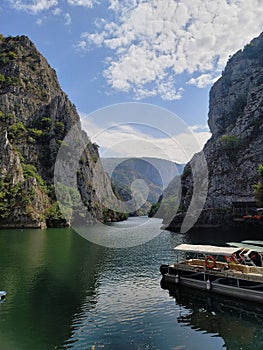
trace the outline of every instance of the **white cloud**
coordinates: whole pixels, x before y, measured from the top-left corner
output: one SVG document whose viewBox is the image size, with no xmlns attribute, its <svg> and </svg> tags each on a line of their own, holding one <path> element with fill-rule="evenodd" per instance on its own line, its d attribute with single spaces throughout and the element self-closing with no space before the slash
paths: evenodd
<svg viewBox="0 0 263 350">
<path fill-rule="evenodd" d="M 95 0 L 96 1 L 92 0 L 67 0 L 68 4 L 74 6 L 81 6 L 91 8 L 98 2 Z"/>
<path fill-rule="evenodd" d="M 158 157 L 182 163 L 186 163 L 192 158 L 193 154 L 200 151 L 206 142 L 211 136 L 207 126 L 193 125 L 176 135 L 166 135 L 165 133 L 161 136 L 157 137 L 149 132 L 152 129 L 141 129 L 131 124 L 117 124 L 107 128 L 102 128 L 97 125 L 95 120 L 93 120 L 84 114 L 82 114 L 82 126 L 91 138 L 92 142 L 96 142 L 100 147 L 102 157 Z"/>
<path fill-rule="evenodd" d="M 86 33 L 81 39 L 81 47 L 85 50 L 98 46 L 103 46 L 113 53 L 104 72 L 104 76 L 112 88 L 121 91 L 132 91 L 137 98 L 158 94 L 165 100 L 179 99 L 182 95 L 182 88 L 187 82 L 201 88 L 211 84 L 218 76 L 225 65 L 229 56 L 242 47 L 261 32 L 263 25 L 263 2 L 259 0 L 194 0 L 164 0 L 109 0 L 109 8 L 115 16 L 115 20 L 103 21 L 100 32 L 92 33 Z M 177 75 L 186 73 L 185 83 L 177 82 Z"/>
<path fill-rule="evenodd" d="M 72 21 L 71 17 L 69 13 L 65 13 L 64 16 L 65 21 L 65 25 L 71 25 Z"/>
<path fill-rule="evenodd" d="M 7 0 L 11 5 L 11 6 L 17 10 L 22 11 L 28 12 L 33 14 L 37 14 L 43 11 L 46 11 L 56 6 L 63 1 L 59 0 Z M 96 4 L 98 3 L 98 0 L 67 0 L 68 4 L 72 6 L 80 6 L 84 7 L 91 8 Z M 52 11 L 54 15 L 60 15 L 62 11 L 61 9 L 57 7 Z"/>
<path fill-rule="evenodd" d="M 81 37 L 86 44 L 86 49 L 93 44 L 95 44 L 97 46 L 101 46 L 103 43 L 105 38 L 105 34 L 104 32 L 100 33 L 96 33 L 90 34 L 85 32 L 81 34 Z"/>
<path fill-rule="evenodd" d="M 58 4 L 58 0 L 33 0 L 29 1 L 19 0 L 9 0 L 9 2 L 16 10 L 20 10 L 32 13 L 32 14 L 36 14 L 50 9 Z"/>
<path fill-rule="evenodd" d="M 78 42 L 76 46 L 75 46 L 77 50 L 82 52 L 86 50 L 87 50 L 87 45 L 86 41 L 82 40 Z"/>
<path fill-rule="evenodd" d="M 72 24 L 72 21 L 70 13 L 63 13 L 62 9 L 58 7 L 56 8 L 55 8 L 52 12 L 54 16 L 61 16 L 63 17 L 65 21 L 65 25 L 68 26 Z"/>
<path fill-rule="evenodd" d="M 42 25 L 44 21 L 43 18 L 39 18 L 36 20 L 36 24 L 40 26 Z"/>
<path fill-rule="evenodd" d="M 188 84 L 193 85 L 195 85 L 200 88 L 206 87 L 206 86 L 214 83 L 220 76 L 214 77 L 210 74 L 203 74 L 196 78 L 191 78 L 188 82 Z"/>
<path fill-rule="evenodd" d="M 161 81 L 158 85 L 158 94 L 165 100 L 178 100 L 182 98 L 183 93 L 184 89 L 183 88 L 179 88 L 178 91 L 175 89 L 173 81 L 170 80 L 166 82 Z"/>
<path fill-rule="evenodd" d="M 57 16 L 61 15 L 62 11 L 61 9 L 57 7 L 58 8 L 56 8 L 52 11 L 53 15 Z"/>
</svg>

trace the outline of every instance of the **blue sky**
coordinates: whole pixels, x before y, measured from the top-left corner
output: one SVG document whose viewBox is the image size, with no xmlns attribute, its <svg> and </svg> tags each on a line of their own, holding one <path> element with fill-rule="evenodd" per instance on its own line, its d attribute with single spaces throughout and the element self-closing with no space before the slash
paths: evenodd
<svg viewBox="0 0 263 350">
<path fill-rule="evenodd" d="M 0 15 L 1 33 L 5 35 L 28 35 L 56 71 L 62 88 L 76 106 L 83 120 L 83 125 L 93 140 L 100 144 L 102 153 L 106 152 L 108 156 L 119 156 L 132 155 L 124 149 L 134 150 L 134 155 L 151 155 L 151 151 L 139 154 L 140 147 L 123 147 L 123 151 L 118 153 L 116 147 L 111 153 L 111 142 L 127 139 L 131 136 L 133 141 L 145 139 L 156 146 L 160 142 L 161 148 L 168 152 L 167 158 L 183 162 L 188 161 L 192 154 L 200 149 L 209 136 L 207 127 L 209 90 L 213 82 L 218 79 L 229 57 L 261 32 L 263 27 L 263 0 L 74 0 L 2 0 L 0 4 Z M 177 148 L 168 150 L 171 146 L 171 140 L 180 136 L 177 143 L 187 139 L 187 126 L 200 145 L 194 142 L 187 152 L 187 157 L 179 156 Z M 131 102 L 141 107 L 136 118 L 125 112 L 124 103 L 127 109 L 131 107 Z M 161 119 L 158 128 L 164 134 L 162 139 L 150 125 L 155 123 L 155 118 Z M 170 113 L 175 113 L 173 128 L 168 126 L 171 118 Z M 162 109 L 166 109 L 166 117 L 162 117 Z M 122 104 L 119 109 L 112 108 L 116 104 Z M 152 105 L 156 106 L 157 114 L 153 113 Z M 152 156 L 158 155 L 154 149 Z M 182 133 L 182 124 L 186 128 Z M 110 125 L 115 125 L 114 132 Z"/>
</svg>

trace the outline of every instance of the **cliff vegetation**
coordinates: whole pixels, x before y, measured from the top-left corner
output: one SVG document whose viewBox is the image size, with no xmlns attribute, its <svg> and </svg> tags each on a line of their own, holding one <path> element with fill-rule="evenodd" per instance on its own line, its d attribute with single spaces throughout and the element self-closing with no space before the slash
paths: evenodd
<svg viewBox="0 0 263 350">
<path fill-rule="evenodd" d="M 255 186 L 259 181 L 261 175 L 257 172 L 259 165 L 263 163 L 263 144 L 262 140 L 263 134 L 263 33 L 258 37 L 254 39 L 230 58 L 220 78 L 213 86 L 210 91 L 208 122 L 212 136 L 203 149 L 209 172 L 207 197 L 204 208 L 197 208 L 202 212 L 196 225 L 229 225 L 233 224 L 232 205 L 236 202 L 255 202 Z M 182 190 L 182 198 L 179 212 L 171 223 L 165 222 L 170 229 L 179 227 L 190 204 L 193 194 L 193 182 L 191 161 L 185 168 L 181 178 Z M 198 153 L 194 158 L 198 160 Z"/>
<path fill-rule="evenodd" d="M 77 212 L 77 204 L 73 201 L 80 197 L 94 221 L 113 221 L 126 218 L 124 215 L 110 211 L 103 207 L 92 185 L 93 181 L 93 169 L 99 160 L 98 147 L 92 143 L 81 128 L 80 119 L 75 107 L 61 89 L 55 72 L 27 36 L 7 37 L 0 36 L 0 199 L 0 227 L 30 227 L 61 226 L 70 224 L 73 215 Z M 68 196 L 64 203 L 68 213 L 66 220 L 62 214 L 56 198 L 53 182 L 54 170 L 57 155 L 64 138 L 73 125 L 77 126 L 77 136 L 85 142 L 86 147 L 80 160 L 77 173 L 79 197 L 77 197 L 74 189 L 62 187 L 58 190 Z M 106 175 L 101 172 L 100 177 L 102 190 L 109 191 L 110 184 Z"/>
</svg>

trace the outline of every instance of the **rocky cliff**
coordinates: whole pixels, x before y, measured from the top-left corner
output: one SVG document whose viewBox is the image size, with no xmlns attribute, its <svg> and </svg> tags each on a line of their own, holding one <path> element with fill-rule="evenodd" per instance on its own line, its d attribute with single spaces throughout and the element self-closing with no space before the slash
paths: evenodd
<svg viewBox="0 0 263 350">
<path fill-rule="evenodd" d="M 209 118 L 208 123 L 212 132 L 212 136 L 205 146 L 203 151 L 207 162 L 208 170 L 208 187 L 207 198 L 201 215 L 196 224 L 231 224 L 232 216 L 231 208 L 233 202 L 254 201 L 253 185 L 258 182 L 258 165 L 263 162 L 263 41 L 263 33 L 258 38 L 256 38 L 230 58 L 221 77 L 212 87 L 210 93 Z M 180 226 L 191 201 L 194 190 L 191 164 L 192 160 L 186 167 L 181 179 L 182 189 L 181 212 L 177 215 L 169 226 L 171 229 Z M 194 158 L 197 163 L 199 155 L 197 154 Z"/>
<path fill-rule="evenodd" d="M 81 130 L 80 119 L 75 107 L 61 89 L 55 72 L 29 39 L 25 36 L 7 37 L 0 36 L 0 198 L 0 227 L 38 227 L 67 225 L 70 218 L 65 220 L 56 201 L 53 179 L 56 157 L 65 137 L 71 128 L 75 125 L 76 135 L 86 146 L 79 160 L 77 175 L 78 188 L 82 201 L 94 220 L 117 220 L 122 216 L 103 208 L 93 186 L 93 170 L 99 158 L 97 145 L 92 144 L 86 134 Z M 102 171 L 98 180 L 106 193 L 111 191 L 109 182 L 106 175 Z M 69 200 L 67 206 L 72 206 Z"/>
</svg>

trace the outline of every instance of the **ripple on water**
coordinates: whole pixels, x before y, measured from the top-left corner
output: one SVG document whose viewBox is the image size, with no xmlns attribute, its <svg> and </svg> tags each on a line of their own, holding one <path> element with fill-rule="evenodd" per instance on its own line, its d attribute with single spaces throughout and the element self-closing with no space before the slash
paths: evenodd
<svg viewBox="0 0 263 350">
<path fill-rule="evenodd" d="M 1 239 L 5 248 L 0 256 L 1 274 L 1 287 L 8 292 L 7 299 L 0 307 L 0 349 L 21 350 L 36 349 L 40 350 L 55 349 L 65 349 L 96 350 L 101 349 L 124 350 L 171 350 L 188 350 L 221 349 L 223 342 L 221 338 L 204 331 L 210 324 L 218 322 L 217 314 L 213 319 L 209 318 L 209 311 L 205 314 L 194 308 L 192 302 L 187 300 L 180 303 L 166 291 L 161 289 L 159 266 L 164 263 L 172 262 L 175 257 L 173 247 L 185 241 L 187 236 L 174 234 L 166 231 L 161 233 L 149 242 L 138 246 L 124 249 L 115 249 L 99 246 L 91 243 L 70 230 L 53 230 L 37 231 L 24 230 L 22 236 L 20 231 L 2 232 Z M 135 225 L 138 234 L 143 234 L 143 229 L 147 230 L 146 234 L 161 231 L 157 219 L 147 226 Z M 137 220 L 145 221 L 144 217 L 116 224 L 120 228 L 127 226 L 133 227 Z M 244 325 L 243 329 L 252 330 L 261 337 L 260 328 Z M 100 232 L 94 228 L 94 234 L 100 234 Z M 233 324 L 240 322 L 234 317 Z M 114 238 L 113 230 L 110 237 Z M 237 335 L 235 339 L 237 345 L 238 339 Z M 205 324 L 203 331 L 201 325 Z M 238 349 L 237 346 L 230 349 Z M 204 314 L 207 318 L 203 319 Z"/>
</svg>

